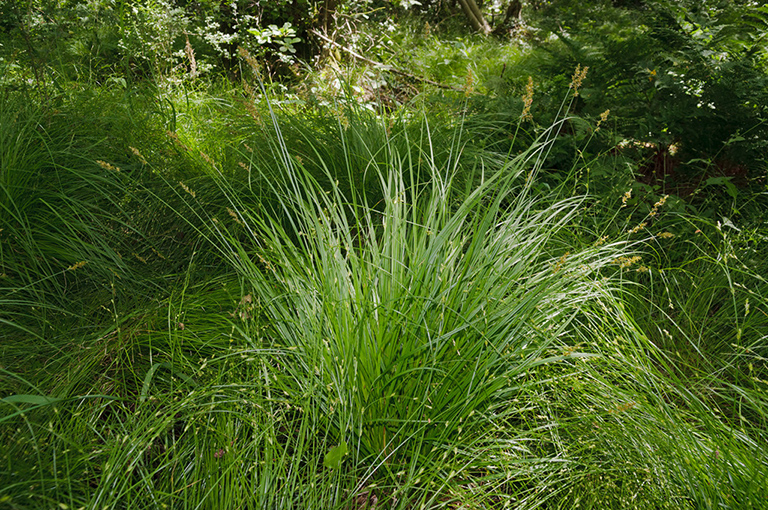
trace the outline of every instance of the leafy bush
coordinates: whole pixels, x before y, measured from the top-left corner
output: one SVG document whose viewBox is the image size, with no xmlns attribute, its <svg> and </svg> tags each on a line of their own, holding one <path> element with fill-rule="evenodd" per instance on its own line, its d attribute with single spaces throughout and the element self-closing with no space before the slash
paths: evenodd
<svg viewBox="0 0 768 510">
<path fill-rule="evenodd" d="M 582 3 L 559 9 L 554 6 L 541 10 L 542 40 L 523 68 L 517 71 L 517 91 L 521 90 L 527 73 L 536 77 L 541 111 L 552 112 L 551 91 L 560 86 L 577 64 L 589 68 L 589 75 L 574 110 L 577 115 L 596 120 L 603 111 L 610 109 L 610 128 L 615 130 L 616 138 L 605 140 L 604 151 L 623 138 L 648 144 L 647 159 L 637 170 L 649 182 L 661 184 L 668 178 L 680 194 L 687 194 L 701 185 L 708 176 L 724 175 L 746 184 L 746 179 L 760 177 L 768 149 L 766 143 L 768 88 L 765 47 L 761 42 L 768 31 L 768 10 L 748 3 L 694 4 L 654 1 L 635 8 L 617 9 L 605 3 Z M 543 113 L 540 122 L 547 126 L 552 119 Z"/>
</svg>

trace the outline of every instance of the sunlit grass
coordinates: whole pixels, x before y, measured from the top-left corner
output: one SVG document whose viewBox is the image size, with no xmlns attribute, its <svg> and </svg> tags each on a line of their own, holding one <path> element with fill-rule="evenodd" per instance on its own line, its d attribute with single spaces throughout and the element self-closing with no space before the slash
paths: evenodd
<svg viewBox="0 0 768 510">
<path fill-rule="evenodd" d="M 157 100 L 165 109 L 151 115 L 133 104 L 133 130 L 107 144 L 77 147 L 50 130 L 36 137 L 43 112 L 3 118 L 2 288 L 0 303 L 0 442 L 0 502 L 21 508 L 310 508 L 761 508 L 766 499 L 765 412 L 765 284 L 748 248 L 763 246 L 728 227 L 695 223 L 708 242 L 684 244 L 682 219 L 632 231 L 638 222 L 617 203 L 615 211 L 595 214 L 594 197 L 543 193 L 536 180 L 551 140 L 545 138 L 514 160 L 473 147 L 458 115 L 450 122 L 421 113 L 384 115 L 341 104 L 304 112 L 291 106 L 281 111 L 251 96 L 251 110 L 225 93 L 217 99 L 189 93 Z M 90 111 L 100 129 L 122 124 Z M 664 225 L 679 237 L 659 236 Z"/>
</svg>

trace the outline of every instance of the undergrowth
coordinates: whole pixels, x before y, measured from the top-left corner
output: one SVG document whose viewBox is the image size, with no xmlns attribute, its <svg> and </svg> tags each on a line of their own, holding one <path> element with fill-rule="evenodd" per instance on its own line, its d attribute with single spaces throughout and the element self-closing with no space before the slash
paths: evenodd
<svg viewBox="0 0 768 510">
<path fill-rule="evenodd" d="M 324 105 L 268 101 L 263 91 L 165 89 L 122 95 L 106 88 L 93 96 L 72 94 L 57 114 L 6 94 L 0 107 L 0 274 L 0 441 L 0 502 L 12 508 L 644 508 L 762 508 L 766 495 L 766 291 L 764 275 L 765 226 L 707 221 L 670 207 L 671 199 L 659 197 L 646 204 L 627 196 L 589 195 L 588 174 L 579 165 L 545 187 L 541 173 L 565 123 L 562 118 L 520 152 L 496 152 L 474 140 L 475 126 L 460 114 L 431 116 L 422 110 L 374 111 L 337 98 Z"/>
</svg>

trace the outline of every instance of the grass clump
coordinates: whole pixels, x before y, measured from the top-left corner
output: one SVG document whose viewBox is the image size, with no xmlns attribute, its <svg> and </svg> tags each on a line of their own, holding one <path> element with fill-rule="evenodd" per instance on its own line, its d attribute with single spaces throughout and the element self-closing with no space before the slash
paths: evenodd
<svg viewBox="0 0 768 510">
<path fill-rule="evenodd" d="M 567 185 L 548 193 L 539 178 L 559 126 L 515 158 L 500 156 L 469 141 L 458 116 L 437 122 L 428 115 L 387 115 L 345 105 L 276 107 L 252 93 L 247 102 L 187 93 L 150 103 L 170 106 L 156 114 L 134 117 L 136 129 L 75 159 L 75 149 L 48 151 L 66 192 L 38 188 L 63 204 L 44 230 L 17 226 L 25 196 L 3 180 L 7 197 L 0 240 L 8 279 L 2 322 L 0 438 L 8 446 L 0 458 L 0 502 L 23 508 L 257 507 L 262 508 L 759 508 L 765 499 L 766 458 L 759 446 L 765 442 L 764 289 L 745 252 L 737 269 L 726 255 L 729 243 L 679 244 L 660 230 L 684 232 L 680 223 L 665 224 L 664 199 L 623 221 L 625 200 L 610 214 L 591 197 L 563 191 L 581 189 L 576 172 L 560 179 Z M 4 132 L 4 161 L 39 161 L 37 149 L 12 130 L 35 130 L 13 122 Z M 80 276 L 77 293 L 57 293 L 60 275 L 25 266 L 59 259 Z M 21 357 L 29 337 L 55 347 L 57 359 L 25 364 Z M 45 317 L 46 330 L 31 329 L 30 305 L 64 308 L 67 319 Z M 49 237 L 66 246 L 58 256 L 36 255 Z M 28 231 L 38 236 L 25 246 L 17 240 Z M 702 254 L 684 266 L 689 246 Z M 109 279 L 115 266 L 126 270 Z"/>
<path fill-rule="evenodd" d="M 585 341 L 573 332 L 603 297 L 599 274 L 613 257 L 602 251 L 618 250 L 617 246 L 574 253 L 560 252 L 559 231 L 577 214 L 579 199 L 546 202 L 531 197 L 525 184 L 525 158 L 509 163 L 474 189 L 458 191 L 451 181 L 458 167 L 432 167 L 430 183 L 414 182 L 418 161 L 398 152 L 394 141 L 380 148 L 389 166 L 372 168 L 383 191 L 383 204 L 369 204 L 364 194 L 346 197 L 335 187 L 327 191 L 286 151 L 284 180 L 276 184 L 278 207 L 267 214 L 243 209 L 237 215 L 255 238 L 251 249 L 225 235 L 220 241 L 230 243 L 226 254 L 258 301 L 265 326 L 255 346 L 281 350 L 287 358 L 279 363 L 281 388 L 303 408 L 319 410 L 322 420 L 317 424 L 331 440 L 348 444 L 355 462 L 363 469 L 357 491 L 375 481 L 380 497 L 434 504 L 448 491 L 466 492 L 458 481 L 486 469 L 491 458 L 496 470 L 535 460 L 545 466 L 545 444 L 551 442 L 545 426 L 535 434 L 542 443 L 530 448 L 533 437 L 517 441 L 518 429 L 508 423 L 528 420 L 537 407 L 512 403 L 528 400 L 541 384 L 527 376 L 544 364 L 579 355 L 546 356 L 548 349 Z M 426 165 L 431 165 L 429 133 L 425 131 L 418 146 Z M 493 485 L 501 498 L 504 482 L 498 479 Z M 407 473 L 421 482 L 402 482 Z"/>
</svg>

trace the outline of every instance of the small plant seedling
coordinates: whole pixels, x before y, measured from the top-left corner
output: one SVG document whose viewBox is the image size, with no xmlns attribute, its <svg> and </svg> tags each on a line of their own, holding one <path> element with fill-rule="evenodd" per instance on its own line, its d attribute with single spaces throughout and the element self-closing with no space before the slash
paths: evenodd
<svg viewBox="0 0 768 510">
<path fill-rule="evenodd" d="M 325 456 L 324 461 L 324 466 L 331 469 L 335 469 L 339 468 L 343 460 L 343 458 L 348 452 L 348 447 L 346 442 L 341 442 L 338 446 L 332 447 Z"/>
</svg>

